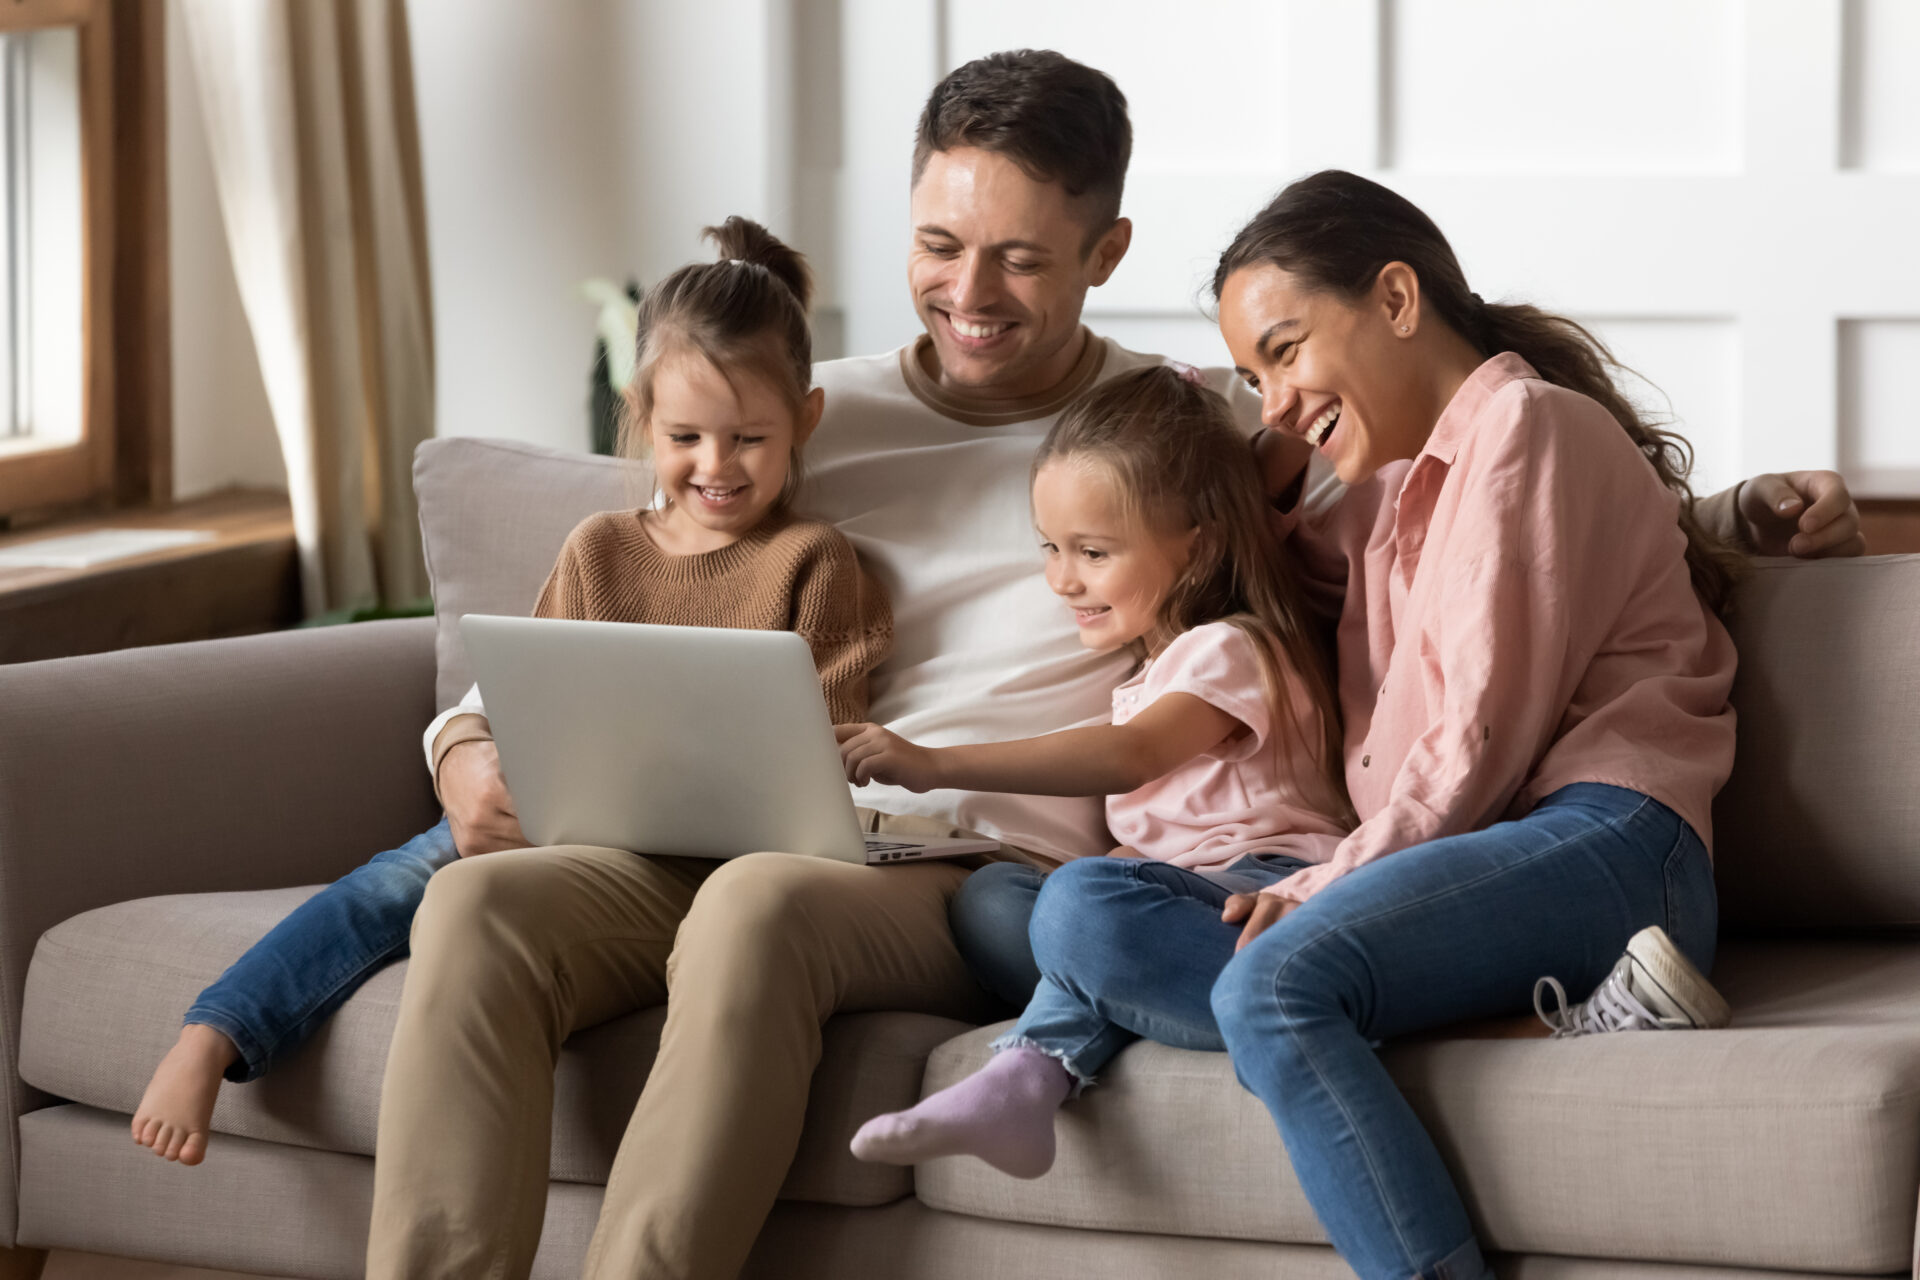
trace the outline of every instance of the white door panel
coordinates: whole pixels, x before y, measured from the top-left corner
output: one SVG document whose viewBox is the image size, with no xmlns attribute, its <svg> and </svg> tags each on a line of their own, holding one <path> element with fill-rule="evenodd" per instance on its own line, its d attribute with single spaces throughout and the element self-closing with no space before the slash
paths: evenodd
<svg viewBox="0 0 1920 1280">
<path fill-rule="evenodd" d="M 1920 9 L 1908 0 L 1190 0 L 1179 6 L 1131 0 L 797 0 L 802 27 L 829 17 L 837 34 L 829 51 L 803 34 L 795 42 L 800 84 L 838 83 L 837 145 L 803 145 L 797 174 L 802 242 L 831 244 L 826 298 L 852 352 L 895 346 L 916 332 L 903 277 L 912 128 L 928 89 L 952 65 L 996 48 L 1053 47 L 1110 72 L 1130 99 L 1137 140 L 1124 209 L 1136 224 L 1134 247 L 1111 282 L 1089 297 L 1089 323 L 1125 342 L 1202 363 L 1224 358 L 1204 311 L 1212 264 L 1229 237 L 1283 182 L 1319 166 L 1351 167 L 1405 192 L 1446 231 L 1483 296 L 1534 301 L 1591 323 L 1650 384 L 1629 385 L 1638 400 L 1670 412 L 1695 447 L 1703 492 L 1758 470 L 1843 464 L 1859 493 L 1920 494 L 1920 257 L 1912 247 L 1920 212 Z"/>
</svg>

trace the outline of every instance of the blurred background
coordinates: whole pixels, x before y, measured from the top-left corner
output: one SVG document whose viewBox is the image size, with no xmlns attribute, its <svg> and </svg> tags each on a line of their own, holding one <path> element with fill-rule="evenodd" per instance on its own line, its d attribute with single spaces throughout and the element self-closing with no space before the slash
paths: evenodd
<svg viewBox="0 0 1920 1280">
<path fill-rule="evenodd" d="M 824 357 L 891 349 L 917 332 L 904 281 L 909 166 L 915 117 L 945 71 L 996 48 L 1050 46 L 1109 72 L 1129 98 L 1137 139 L 1124 210 L 1137 224 L 1132 252 L 1087 310 L 1096 331 L 1203 365 L 1225 358 L 1202 294 L 1214 257 L 1239 224 L 1290 178 L 1331 165 L 1371 174 L 1433 214 L 1484 297 L 1535 301 L 1588 322 L 1642 378 L 1635 392 L 1694 442 L 1702 492 L 1764 469 L 1842 469 L 1886 539 L 1920 536 L 1920 76 L 1920 6 L 1904 0 L 1071 0 L 569 0 L 306 0 L 283 7 L 200 0 L 18 0 L 135 26 L 148 70 L 148 205 L 115 235 L 161 221 L 162 296 L 131 294 L 167 337 L 163 368 L 123 378 L 121 403 L 165 425 L 120 448 L 114 492 L 37 504 L 5 478 L 9 460 L 78 436 L 80 357 L 8 350 L 14 417 L 0 437 L 0 516 L 31 532 L 49 511 L 138 511 L 230 493 L 286 493 L 299 550 L 295 615 L 418 599 L 405 459 L 424 435 L 481 435 L 587 449 L 597 307 L 580 290 L 589 279 L 650 281 L 704 251 L 698 228 L 734 212 L 759 218 L 810 255 L 823 281 L 816 350 Z M 31 241 L 14 229 L 8 261 L 32 266 L 32 298 L 9 275 L 10 325 L 71 334 L 80 308 L 48 309 L 53 285 L 85 255 L 46 193 L 79 200 L 72 123 L 59 136 L 46 88 L 84 62 L 85 26 L 77 45 L 8 58 L 9 138 L 33 136 Z M 143 345 L 124 306 L 110 357 L 125 364 Z M 21 534 L 0 535 L 0 628 L 7 626 L 5 551 Z"/>
</svg>

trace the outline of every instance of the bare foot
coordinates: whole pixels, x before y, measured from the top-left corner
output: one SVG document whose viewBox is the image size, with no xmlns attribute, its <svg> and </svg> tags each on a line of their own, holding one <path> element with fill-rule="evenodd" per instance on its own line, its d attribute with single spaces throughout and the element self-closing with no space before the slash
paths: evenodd
<svg viewBox="0 0 1920 1280">
<path fill-rule="evenodd" d="M 209 1135 L 211 1115 L 226 1068 L 239 1056 L 235 1045 L 222 1033 L 199 1023 L 184 1026 L 178 1040 L 159 1065 L 138 1106 L 131 1125 L 133 1142 L 151 1148 L 157 1156 L 194 1166 L 203 1160 Z"/>
</svg>

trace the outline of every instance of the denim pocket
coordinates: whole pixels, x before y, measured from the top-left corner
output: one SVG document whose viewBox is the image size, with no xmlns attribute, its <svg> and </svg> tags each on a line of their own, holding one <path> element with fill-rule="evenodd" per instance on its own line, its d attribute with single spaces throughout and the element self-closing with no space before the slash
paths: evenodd
<svg viewBox="0 0 1920 1280">
<path fill-rule="evenodd" d="M 1717 945 L 1718 913 L 1717 892 L 1711 859 L 1697 834 L 1682 821 L 1679 835 L 1664 862 L 1664 882 L 1666 901 L 1665 930 L 1677 947 L 1704 973 L 1710 973 Z"/>
</svg>

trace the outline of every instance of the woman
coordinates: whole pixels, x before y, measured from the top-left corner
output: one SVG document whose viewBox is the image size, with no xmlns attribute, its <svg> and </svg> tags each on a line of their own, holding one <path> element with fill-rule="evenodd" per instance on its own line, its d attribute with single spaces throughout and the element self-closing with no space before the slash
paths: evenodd
<svg viewBox="0 0 1920 1280">
<path fill-rule="evenodd" d="M 1275 1117 L 1302 1186 L 1339 1252 L 1362 1277 L 1490 1277 L 1458 1193 L 1430 1138 L 1379 1062 L 1372 1043 L 1454 1022 L 1521 1011 L 1537 979 L 1551 975 L 1616 1007 L 1637 995 L 1635 961 L 1614 965 L 1630 938 L 1655 925 L 1671 940 L 1635 943 L 1641 961 L 1711 968 L 1718 917 L 1708 848 L 1711 799 L 1732 768 L 1734 648 L 1714 613 L 1729 589 L 1733 554 L 1695 520 L 1682 443 L 1646 424 L 1609 381 L 1605 350 L 1574 323 L 1522 306 L 1489 306 L 1473 294 L 1439 229 L 1404 198 L 1355 175 L 1329 171 L 1292 184 L 1234 239 L 1214 275 L 1222 331 L 1240 373 L 1261 395 L 1265 425 L 1317 448 L 1350 488 L 1322 520 L 1301 522 L 1294 536 L 1347 581 L 1337 638 L 1348 786 L 1361 822 L 1327 860 L 1253 894 L 1181 896 L 1092 862 L 1057 873 L 1040 899 L 1031 930 L 1039 960 L 1122 948 L 1217 962 L 1218 980 L 1154 989 L 1150 1021 L 1216 1025 L 1240 1078 Z M 1857 550 L 1843 487 L 1796 479 L 1824 492 L 1800 520 L 1824 549 Z M 982 975 L 1018 986 L 1018 966 L 1003 955 Z M 1131 983 L 1111 993 L 1116 1009 L 1144 998 Z"/>
</svg>

